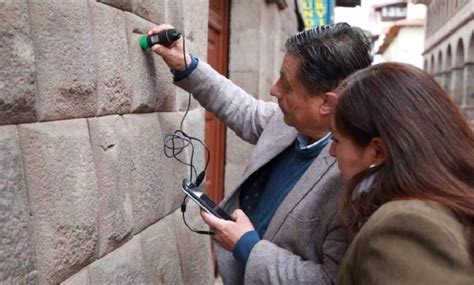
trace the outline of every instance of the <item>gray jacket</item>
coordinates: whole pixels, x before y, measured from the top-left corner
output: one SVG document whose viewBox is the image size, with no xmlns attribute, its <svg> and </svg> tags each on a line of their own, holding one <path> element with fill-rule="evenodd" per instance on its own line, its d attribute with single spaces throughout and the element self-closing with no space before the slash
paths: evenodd
<svg viewBox="0 0 474 285">
<path fill-rule="evenodd" d="M 337 214 L 337 205 L 343 186 L 335 160 L 328 154 L 329 144 L 310 166 L 284 200 L 275 213 L 262 240 L 257 243 L 251 253 L 245 268 L 228 252 L 216 244 L 216 250 L 219 270 L 225 284 L 334 284 L 338 266 L 347 248 L 346 237 L 340 226 Z M 198 68 L 186 80 L 178 81 L 177 85 L 185 89 L 190 86 L 194 96 L 205 109 L 213 113 L 244 140 L 256 145 L 242 177 L 241 184 L 253 173 L 263 166 L 294 142 L 298 131 L 284 123 L 282 113 L 277 104 L 257 100 L 219 74 L 205 63 L 199 61 Z M 231 213 L 239 207 L 239 187 L 222 204 L 225 210 Z M 245 270 L 244 280 L 239 279 Z"/>
</svg>

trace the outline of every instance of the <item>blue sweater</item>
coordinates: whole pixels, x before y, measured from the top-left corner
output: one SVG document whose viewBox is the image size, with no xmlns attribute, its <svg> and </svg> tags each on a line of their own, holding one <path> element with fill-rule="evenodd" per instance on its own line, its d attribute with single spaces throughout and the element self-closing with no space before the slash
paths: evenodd
<svg viewBox="0 0 474 285">
<path fill-rule="evenodd" d="M 255 228 L 255 231 L 251 231 L 244 234 L 236 244 L 233 250 L 234 257 L 242 263 L 246 263 L 251 251 L 255 245 L 265 233 L 270 222 L 278 208 L 282 202 L 321 151 L 330 141 L 330 136 L 329 134 L 313 145 L 307 148 L 302 148 L 299 141 L 295 139 L 295 143 L 291 145 L 271 161 L 269 163 L 272 170 L 267 179 L 265 186 L 259 191 L 248 193 L 241 200 L 241 208 L 248 214 L 251 221 Z"/>
</svg>

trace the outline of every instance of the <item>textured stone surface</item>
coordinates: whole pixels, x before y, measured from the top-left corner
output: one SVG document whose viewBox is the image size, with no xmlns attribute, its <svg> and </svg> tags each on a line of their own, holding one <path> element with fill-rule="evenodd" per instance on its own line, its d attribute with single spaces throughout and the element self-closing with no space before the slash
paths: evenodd
<svg viewBox="0 0 474 285">
<path fill-rule="evenodd" d="M 132 208 L 130 196 L 131 176 L 133 166 L 130 154 L 131 147 L 129 134 L 122 117 L 117 115 L 88 119 L 95 167 L 96 171 L 100 206 L 99 213 L 99 233 L 98 252 L 100 257 L 121 245 L 130 236 L 133 226 Z"/>
<path fill-rule="evenodd" d="M 179 31 L 186 35 L 188 31 L 185 25 L 184 21 L 185 13 L 184 9 L 187 8 L 183 4 L 184 0 L 166 0 L 165 11 L 165 16 L 166 22 L 171 24 Z M 193 5 L 187 5 L 192 9 L 199 9 L 196 2 L 203 0 L 199 0 L 197 1 L 193 1 Z M 192 17 L 198 17 L 196 18 L 202 17 L 197 12 L 192 15 Z M 204 22 L 206 25 L 205 29 L 207 30 L 207 17 Z M 208 7 L 206 4 L 206 9 Z M 206 40 L 207 43 L 207 37 Z"/>
<path fill-rule="evenodd" d="M 42 1 L 30 0 L 28 4 L 30 19 L 31 33 L 34 45 L 37 77 L 37 89 L 36 104 L 38 119 L 42 121 L 94 116 L 96 112 L 96 71 L 91 22 L 87 1 L 68 1 L 67 5 L 61 0 L 46 0 Z"/>
<path fill-rule="evenodd" d="M 177 241 L 183 277 L 183 284 L 204 285 L 213 284 L 214 279 L 213 274 L 210 244 L 210 236 L 206 235 L 201 235 L 193 232 L 186 228 L 183 222 L 181 212 L 177 211 L 172 215 L 175 220 Z M 209 230 L 202 221 L 199 214 L 199 208 L 195 203 L 190 201 L 188 204 L 186 214 L 186 220 L 192 228 L 200 230 Z"/>
<path fill-rule="evenodd" d="M 86 268 L 85 268 L 72 276 L 60 284 L 65 285 L 87 285 L 91 284 L 89 278 L 89 270 L 87 266 Z"/>
<path fill-rule="evenodd" d="M 30 37 L 30 32 L 28 14 L 28 9 L 26 0 L 18 0 L 14 1 L 0 1 L 0 60 L 1 64 L 0 73 L 0 125 L 35 121 L 35 92 L 34 59 L 33 46 Z"/>
<path fill-rule="evenodd" d="M 176 161 L 166 158 L 163 152 L 163 135 L 161 131 L 158 114 L 154 113 L 151 114 L 136 114 L 124 115 L 125 122 L 130 138 L 130 143 L 131 147 L 129 154 L 133 166 L 130 175 L 130 185 L 129 190 L 132 203 L 134 224 L 134 234 L 138 233 L 168 214 L 178 208 L 182 198 L 182 194 L 179 187 L 181 182 L 174 181 Z"/>
<path fill-rule="evenodd" d="M 153 24 L 133 14 L 126 12 L 126 18 L 127 34 L 129 43 L 131 78 L 133 83 L 132 102 L 132 112 L 136 112 L 140 113 L 158 111 L 172 111 L 176 110 L 175 88 L 172 84 L 172 76 L 169 69 L 161 58 L 150 50 L 142 50 L 139 44 L 139 39 L 150 30 Z"/>
<path fill-rule="evenodd" d="M 168 0 L 167 11 L 167 19 L 172 23 L 179 23 L 184 22 L 184 31 L 187 42 L 187 51 L 198 56 L 198 57 L 206 61 L 207 57 L 208 31 L 208 15 L 209 5 L 208 0 L 195 0 L 192 5 L 187 4 L 187 0 L 174 1 Z M 185 18 L 177 18 L 181 15 Z M 182 15 L 178 12 L 182 10 Z"/>
<path fill-rule="evenodd" d="M 92 19 L 94 42 L 94 48 L 97 65 L 97 115 L 117 114 L 121 114 L 130 112 L 131 102 L 131 86 L 127 38 L 126 36 L 124 14 L 122 11 L 104 4 L 98 3 L 93 0 L 89 0 Z"/>
<path fill-rule="evenodd" d="M 176 237 L 174 229 L 175 225 L 172 215 L 171 214 L 148 228 L 140 234 L 143 254 L 145 262 L 145 266 L 147 278 L 147 284 L 183 284 L 181 272 L 181 268 L 178 250 L 176 242 Z"/>
<path fill-rule="evenodd" d="M 97 261 L 89 266 L 90 278 L 91 284 L 146 284 L 144 262 L 139 237 L 134 237 L 132 240 L 126 243 L 121 247 Z"/>
<path fill-rule="evenodd" d="M 131 1 L 133 0 L 97 0 L 97 2 L 103 3 L 114 7 L 125 11 L 130 11 L 132 10 L 132 6 Z"/>
<path fill-rule="evenodd" d="M 29 284 L 37 282 L 35 263 L 35 254 L 28 219 L 28 206 L 26 188 L 22 167 L 20 147 L 16 127 L 12 126 L 0 126 L 0 238 L 0 284 Z"/>
<path fill-rule="evenodd" d="M 75 120 L 19 125 L 19 131 L 24 163 L 26 181 L 28 186 L 31 215 L 30 219 L 34 233 L 38 271 L 40 283 L 47 284 L 61 282 L 87 264 L 95 259 L 97 242 L 97 217 L 98 213 L 96 176 L 95 175 L 87 123 L 83 118 Z"/>
<path fill-rule="evenodd" d="M 133 13 L 153 23 L 157 24 L 166 23 L 170 23 L 166 19 L 166 0 L 131 0 L 132 10 Z"/>
</svg>

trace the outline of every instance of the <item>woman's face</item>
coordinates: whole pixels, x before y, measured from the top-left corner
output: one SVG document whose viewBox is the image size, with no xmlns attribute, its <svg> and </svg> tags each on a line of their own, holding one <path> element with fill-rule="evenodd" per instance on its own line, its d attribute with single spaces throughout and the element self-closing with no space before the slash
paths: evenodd
<svg viewBox="0 0 474 285">
<path fill-rule="evenodd" d="M 329 152 L 331 156 L 335 157 L 337 160 L 339 169 L 343 178 L 344 184 L 348 185 L 347 183 L 357 174 L 367 169 L 374 163 L 373 159 L 374 159 L 371 143 L 366 147 L 362 148 L 358 146 L 349 138 L 342 136 L 335 126 L 334 122 L 331 123 L 331 128 L 333 139 Z"/>
</svg>

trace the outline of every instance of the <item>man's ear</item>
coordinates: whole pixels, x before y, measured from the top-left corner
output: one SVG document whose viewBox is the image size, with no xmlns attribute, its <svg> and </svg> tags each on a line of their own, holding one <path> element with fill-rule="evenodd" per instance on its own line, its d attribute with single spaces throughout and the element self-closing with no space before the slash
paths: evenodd
<svg viewBox="0 0 474 285">
<path fill-rule="evenodd" d="M 377 166 L 383 164 L 386 160 L 388 155 L 388 151 L 385 142 L 379 137 L 374 137 L 370 143 L 372 150 L 372 157 L 373 155 L 372 164 L 373 164 Z"/>
<path fill-rule="evenodd" d="M 322 96 L 323 101 L 322 102 L 320 107 L 320 111 L 321 115 L 331 115 L 333 111 L 337 101 L 337 94 L 333 92 L 329 91 L 331 92 L 325 92 Z"/>
</svg>

